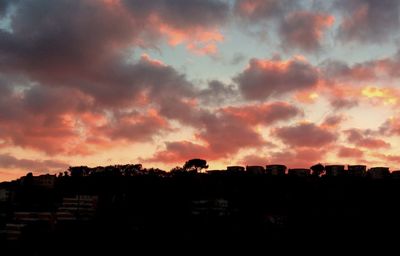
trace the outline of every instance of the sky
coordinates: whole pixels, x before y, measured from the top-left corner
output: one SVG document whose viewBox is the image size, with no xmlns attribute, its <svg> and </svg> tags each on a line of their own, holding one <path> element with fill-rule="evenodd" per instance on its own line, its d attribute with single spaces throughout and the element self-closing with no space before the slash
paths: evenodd
<svg viewBox="0 0 400 256">
<path fill-rule="evenodd" d="M 398 84 L 400 80 L 400 1 L 392 0 L 136 0 L 0 0 L 0 180 L 11 180 L 32 171 L 35 175 L 64 171 L 70 166 L 83 165 L 92 166 L 134 163 L 169 170 L 192 158 L 205 158 L 212 169 L 222 169 L 229 165 L 261 165 L 281 163 L 291 168 L 307 167 L 319 162 L 326 164 L 364 164 L 370 166 L 386 166 L 394 170 L 400 167 L 400 116 L 400 90 Z"/>
</svg>

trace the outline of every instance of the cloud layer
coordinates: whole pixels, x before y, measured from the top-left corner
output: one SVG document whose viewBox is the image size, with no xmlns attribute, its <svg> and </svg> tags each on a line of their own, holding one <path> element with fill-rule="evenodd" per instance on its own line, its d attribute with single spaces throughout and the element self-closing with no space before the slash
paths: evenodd
<svg viewBox="0 0 400 256">
<path fill-rule="evenodd" d="M 106 158 L 112 161 L 141 161 L 167 168 L 195 157 L 202 157 L 221 165 L 235 161 L 239 163 L 283 163 L 297 167 L 305 167 L 318 161 L 335 162 L 346 161 L 399 164 L 395 150 L 399 146 L 400 124 L 396 117 L 399 113 L 400 93 L 398 88 L 400 59 L 397 43 L 399 19 L 399 2 L 394 0 L 375 1 L 367 0 L 294 2 L 289 0 L 189 0 L 85 0 L 81 1 L 61 0 L 14 1 L 0 0 L 0 170 L 61 169 L 67 166 L 66 162 L 78 159 L 93 165 L 104 164 Z M 135 152 L 126 152 L 122 148 L 135 148 Z"/>
</svg>

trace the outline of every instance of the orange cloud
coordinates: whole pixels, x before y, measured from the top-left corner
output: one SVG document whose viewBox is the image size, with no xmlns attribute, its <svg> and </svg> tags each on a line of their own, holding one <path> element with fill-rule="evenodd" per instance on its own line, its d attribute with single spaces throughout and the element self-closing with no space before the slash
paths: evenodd
<svg viewBox="0 0 400 256">
<path fill-rule="evenodd" d="M 258 8 L 262 6 L 263 2 L 262 0 L 247 0 L 243 1 L 238 1 L 238 7 L 244 14 L 249 15 L 253 14 Z"/>
<path fill-rule="evenodd" d="M 150 18 L 150 22 L 152 23 L 155 28 L 158 28 L 159 33 L 167 37 L 168 44 L 172 46 L 176 46 L 181 44 L 185 45 L 187 49 L 193 53 L 200 55 L 206 55 L 204 54 L 212 55 L 217 53 L 217 45 L 224 41 L 224 37 L 218 29 L 214 27 L 209 28 L 200 26 L 190 27 L 177 28 L 165 23 L 156 15 L 152 15 Z"/>
<path fill-rule="evenodd" d="M 223 108 L 220 110 L 225 114 L 223 115 L 231 116 L 240 120 L 245 123 L 255 125 L 259 124 L 270 125 L 275 123 L 279 121 L 283 121 L 288 120 L 297 116 L 303 115 L 302 111 L 296 107 L 288 103 L 284 102 L 275 102 L 268 104 L 262 104 L 248 105 L 237 107 L 232 106 Z"/>
</svg>

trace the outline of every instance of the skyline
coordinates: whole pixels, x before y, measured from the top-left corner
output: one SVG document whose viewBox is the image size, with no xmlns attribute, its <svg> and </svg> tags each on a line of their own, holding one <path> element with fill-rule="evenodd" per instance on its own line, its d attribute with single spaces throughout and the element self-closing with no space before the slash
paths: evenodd
<svg viewBox="0 0 400 256">
<path fill-rule="evenodd" d="M 0 0 L 0 181 L 19 177 L 31 171 L 36 175 L 48 170 L 54 173 L 72 166 L 83 165 L 94 166 L 133 163 L 169 170 L 193 158 L 207 159 L 211 169 L 220 169 L 228 165 L 284 164 L 291 168 L 308 167 L 319 162 L 326 164 L 359 164 L 400 168 L 399 78 L 400 56 L 399 45 L 400 2 L 395 0 L 374 1 L 370 0 L 298 0 L 190 0 L 112 0 L 50 1 Z"/>
</svg>

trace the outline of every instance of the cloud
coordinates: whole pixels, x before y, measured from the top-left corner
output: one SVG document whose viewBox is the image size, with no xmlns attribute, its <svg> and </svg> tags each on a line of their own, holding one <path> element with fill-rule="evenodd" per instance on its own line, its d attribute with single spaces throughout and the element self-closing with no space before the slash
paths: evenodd
<svg viewBox="0 0 400 256">
<path fill-rule="evenodd" d="M 267 104 L 262 104 L 246 105 L 238 107 L 226 107 L 222 109 L 225 115 L 231 116 L 240 120 L 244 123 L 250 124 L 254 125 L 261 124 L 269 126 L 279 121 L 286 121 L 298 116 L 302 116 L 304 113 L 298 108 L 285 102 L 274 102 Z"/>
<path fill-rule="evenodd" d="M 253 147 L 256 148 L 267 144 L 256 129 L 258 125 L 270 126 L 279 121 L 287 121 L 303 113 L 299 109 L 286 103 L 278 102 L 268 104 L 263 104 L 247 105 L 239 107 L 231 107 L 221 108 L 219 112 L 214 116 L 210 116 L 204 120 L 204 128 L 201 132 L 197 133 L 197 138 L 205 142 L 208 146 L 212 154 L 224 157 L 237 153 L 240 149 Z"/>
<path fill-rule="evenodd" d="M 343 147 L 339 147 L 339 150 L 337 154 L 338 157 L 347 158 L 360 158 L 364 156 L 364 152 L 361 150 L 357 148 L 346 147 L 342 146 Z"/>
<path fill-rule="evenodd" d="M 367 61 L 359 63 L 356 63 L 350 66 L 346 63 L 342 61 L 336 60 L 332 60 L 328 59 L 321 63 L 320 66 L 325 77 L 327 79 L 334 81 L 370 81 L 378 78 L 381 71 L 385 72 L 383 62 L 387 61 L 379 60 Z"/>
<path fill-rule="evenodd" d="M 384 0 L 380 1 L 370 0 L 336 0 L 333 5 L 340 10 L 343 15 L 342 21 L 339 28 L 338 36 L 343 42 L 374 43 L 380 43 L 392 38 L 397 30 L 399 23 L 399 10 L 400 2 L 396 0 Z"/>
<path fill-rule="evenodd" d="M 360 147 L 372 149 L 380 149 L 378 148 L 386 149 L 391 147 L 390 143 L 387 142 L 381 139 L 376 138 L 372 137 L 371 132 L 367 130 L 365 131 L 358 129 L 349 129 L 344 131 L 344 132 L 347 136 L 347 140 L 348 142 Z"/>
<path fill-rule="evenodd" d="M 197 96 L 202 102 L 203 103 L 209 105 L 209 104 L 213 105 L 220 105 L 225 102 L 234 100 L 238 98 L 239 94 L 237 90 L 234 85 L 227 85 L 217 80 L 213 80 L 208 82 L 208 87 L 205 89 L 199 91 Z"/>
<path fill-rule="evenodd" d="M 13 4 L 15 5 L 16 4 L 20 1 L 18 0 L 0 0 L 0 19 L 4 18 L 7 14 L 8 11 Z"/>
<path fill-rule="evenodd" d="M 232 57 L 232 58 L 229 63 L 232 65 L 236 65 L 240 64 L 245 61 L 247 57 L 241 53 L 235 53 Z"/>
<path fill-rule="evenodd" d="M 104 136 L 112 140 L 117 140 L 121 139 L 132 142 L 147 142 L 152 141 L 152 139 L 155 135 L 159 135 L 167 131 L 171 130 L 168 121 L 159 115 L 159 113 L 154 110 L 150 110 L 146 113 L 139 113 L 135 111 L 128 113 L 118 113 L 114 114 L 112 118 L 104 125 L 97 128 L 97 132 L 99 137 Z"/>
<path fill-rule="evenodd" d="M 196 91 L 191 83 L 181 74 L 171 67 L 145 55 L 139 60 L 132 63 L 108 64 L 109 70 L 104 72 L 100 69 L 93 73 L 83 69 L 76 73 L 74 79 L 77 83 L 69 84 L 69 74 L 55 74 L 51 73 L 42 79 L 41 72 L 33 75 L 41 82 L 33 82 L 29 79 L 22 79 L 17 75 L 8 74 L 0 76 L 0 139 L 9 145 L 18 146 L 39 150 L 52 155 L 65 153 L 72 154 L 89 153 L 88 147 L 94 143 L 99 150 L 105 145 L 112 146 L 111 139 L 123 139 L 129 141 L 139 141 L 148 140 L 168 129 L 168 121 L 162 116 L 158 116 L 158 109 L 165 109 L 181 101 L 193 99 Z M 132 107 L 147 114 L 136 114 L 128 117 L 128 113 L 132 113 Z M 93 139 L 94 133 L 97 138 Z"/>
<path fill-rule="evenodd" d="M 269 163 L 274 164 L 285 164 L 289 168 L 308 168 L 317 163 L 322 162 L 328 150 L 321 148 L 298 148 L 296 149 L 286 149 L 279 152 L 275 152 L 271 153 L 267 159 Z"/>
<path fill-rule="evenodd" d="M 242 158 L 241 162 L 245 165 L 259 165 L 263 166 L 267 164 L 283 164 L 290 168 L 308 168 L 317 163 L 323 160 L 327 152 L 325 149 L 312 149 L 310 148 L 292 149 L 287 148 L 280 151 L 274 152 L 269 153 L 262 156 L 256 155 L 248 155 Z"/>
<path fill-rule="evenodd" d="M 400 156 L 398 155 L 381 155 L 379 156 L 387 161 L 398 164 L 400 163 Z"/>
<path fill-rule="evenodd" d="M 196 134 L 196 138 L 207 143 L 210 152 L 217 157 L 221 158 L 226 157 L 229 155 L 236 154 L 241 148 L 255 148 L 263 146 L 265 142 L 261 135 L 255 130 L 253 126 L 242 122 L 241 120 L 230 116 L 222 114 L 211 118 L 209 121 L 204 123 L 204 129 Z"/>
<path fill-rule="evenodd" d="M 322 46 L 322 42 L 324 33 L 327 29 L 333 25 L 334 21 L 334 17 L 328 14 L 309 11 L 297 11 L 289 14 L 285 17 L 279 27 L 279 34 L 282 40 L 282 46 L 287 50 L 295 48 L 302 50 L 306 52 L 314 52 L 320 50 Z"/>
<path fill-rule="evenodd" d="M 396 135 L 396 136 L 400 135 L 400 119 L 396 117 L 394 117 L 387 119 L 378 129 L 380 134 L 385 135 Z"/>
<path fill-rule="evenodd" d="M 251 154 L 252 155 L 247 155 L 243 157 L 240 161 L 243 165 L 248 166 L 255 165 L 264 166 L 269 163 L 268 160 L 269 159 L 265 156 L 263 156 Z"/>
<path fill-rule="evenodd" d="M 342 115 L 331 115 L 326 117 L 321 125 L 322 127 L 333 128 L 337 128 L 346 118 Z"/>
<path fill-rule="evenodd" d="M 315 87 L 318 83 L 319 75 L 318 70 L 302 58 L 293 58 L 293 59 L 286 61 L 272 59 L 272 60 L 251 59 L 247 68 L 233 79 L 239 86 L 240 91 L 245 98 L 251 100 L 263 100 L 290 92 L 295 92 Z"/>
<path fill-rule="evenodd" d="M 303 114 L 301 110 L 287 103 L 281 102 L 275 102 L 268 104 L 257 104 L 234 107 L 223 107 L 213 113 L 198 108 L 187 104 L 182 106 L 178 105 L 177 109 L 173 108 L 167 112 L 163 111 L 161 113 L 173 119 L 175 118 L 182 123 L 196 128 L 195 137 L 198 142 L 203 143 L 200 145 L 196 144 L 194 145 L 183 142 L 172 142 L 166 143 L 166 149 L 157 152 L 151 159 L 161 161 L 165 156 L 169 155 L 169 145 L 180 145 L 183 147 L 174 147 L 173 158 L 180 159 L 185 159 L 187 156 L 185 151 L 176 150 L 189 147 L 188 152 L 191 152 L 190 148 L 194 147 L 209 159 L 220 159 L 232 156 L 237 153 L 242 149 L 249 148 L 259 148 L 270 143 L 265 141 L 257 130 L 257 125 L 270 126 L 280 121 L 286 121 Z"/>
<path fill-rule="evenodd" d="M 13 156 L 6 154 L 0 154 L 0 168 L 7 168 L 24 169 L 28 171 L 35 170 L 65 170 L 68 166 L 69 165 L 65 163 L 60 161 L 50 160 L 37 160 L 23 159 L 19 159 Z"/>
<path fill-rule="evenodd" d="M 236 0 L 234 7 L 235 14 L 244 20 L 250 23 L 255 23 L 264 22 L 272 19 L 276 19 L 282 17 L 282 15 L 292 9 L 296 8 L 298 5 L 298 3 L 288 0 Z"/>
<path fill-rule="evenodd" d="M 221 42 L 225 39 L 218 28 L 222 25 L 227 22 L 229 15 L 229 6 L 226 2 L 218 0 L 207 0 L 203 1 L 199 0 L 190 1 L 180 0 L 157 0 L 153 1 L 139 0 L 127 0 L 122 2 L 127 6 L 133 17 L 139 17 L 143 20 L 146 20 L 151 26 L 150 31 L 147 31 L 148 34 L 152 34 L 151 37 L 156 37 L 160 35 L 166 36 L 170 45 L 174 46 L 180 44 L 185 44 L 187 49 L 197 54 L 215 54 L 217 51 L 217 43 Z"/>
<path fill-rule="evenodd" d="M 154 83 L 156 77 L 166 79 L 166 83 L 172 79 L 173 73 L 171 68 L 157 65 L 145 58 L 134 64 L 127 63 L 123 52 L 127 47 L 135 46 L 135 42 L 146 27 L 146 20 L 141 20 L 131 16 L 126 10 L 120 7 L 109 7 L 102 1 L 57 1 L 40 0 L 36 1 L 25 1 L 19 2 L 16 12 L 12 17 L 12 33 L 0 31 L 0 53 L 2 57 L 0 61 L 0 71 L 4 73 L 24 75 L 30 79 L 43 85 L 62 87 L 74 87 L 93 96 L 104 104 L 109 100 L 115 103 L 122 103 L 136 95 L 145 82 Z"/>
<path fill-rule="evenodd" d="M 217 0 L 193 0 L 189 1 L 185 0 L 155 0 L 151 1 L 143 0 L 122 0 L 123 3 L 134 16 L 146 16 L 157 15 L 166 23 L 177 28 L 190 28 L 200 26 L 208 27 L 217 24 L 223 23 L 227 20 L 229 13 L 229 6 L 225 1 Z"/>
<path fill-rule="evenodd" d="M 333 109 L 337 111 L 337 110 L 348 109 L 358 106 L 359 103 L 357 99 L 336 98 L 335 98 L 330 101 L 330 105 L 334 108 Z"/>
<path fill-rule="evenodd" d="M 195 136 L 195 140 L 202 144 L 203 151 L 198 151 L 200 152 L 207 151 L 208 159 L 220 159 L 236 153 L 242 148 L 259 147 L 263 145 L 264 141 L 261 135 L 256 131 L 252 125 L 243 123 L 240 119 L 227 115 L 222 112 L 213 114 L 207 111 L 195 108 L 190 109 L 186 104 L 186 108 L 178 107 L 179 114 L 170 108 L 167 114 L 165 111 L 160 112 L 165 115 L 168 114 L 169 118 L 177 120 L 183 124 L 191 126 L 196 128 Z M 166 143 L 167 148 L 156 153 L 155 156 L 162 156 L 168 154 L 168 148 L 169 142 Z M 183 159 L 187 156 L 185 152 L 175 151 L 174 155 L 181 155 Z M 183 143 L 178 141 L 172 143 Z"/>
<path fill-rule="evenodd" d="M 1 86 L 2 95 L 0 99 L 0 137 L 6 144 L 37 149 L 52 154 L 66 152 L 68 145 L 72 144 L 79 139 L 79 133 L 76 129 L 76 121 L 80 114 L 85 112 L 91 105 L 79 91 L 73 89 L 59 88 L 54 88 L 35 86 L 25 89 L 22 93 L 17 90 L 13 90 L 11 86 Z M 69 94 L 69 98 L 64 96 Z"/>
<path fill-rule="evenodd" d="M 273 132 L 274 136 L 280 139 L 286 144 L 293 147 L 320 147 L 328 145 L 334 142 L 337 138 L 336 134 L 326 129 L 320 127 L 312 123 L 303 123 L 292 126 L 289 126 L 276 128 Z"/>
<path fill-rule="evenodd" d="M 181 162 L 183 163 L 189 159 L 196 158 L 211 160 L 215 159 L 206 147 L 201 145 L 186 141 L 179 142 L 169 142 L 165 143 L 165 150 L 159 151 L 155 153 L 152 157 L 148 159 L 144 159 L 145 162 L 160 162 L 164 163 L 175 164 Z"/>
</svg>

